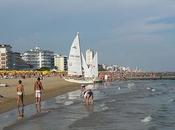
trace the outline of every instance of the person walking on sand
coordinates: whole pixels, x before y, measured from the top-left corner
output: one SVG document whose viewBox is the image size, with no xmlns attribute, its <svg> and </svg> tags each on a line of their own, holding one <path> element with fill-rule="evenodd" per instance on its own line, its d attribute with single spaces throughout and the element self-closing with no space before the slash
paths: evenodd
<svg viewBox="0 0 175 130">
<path fill-rule="evenodd" d="M 34 85 L 35 97 L 36 104 L 36 108 L 37 112 L 41 112 L 41 96 L 42 92 L 44 89 L 40 80 L 40 78 L 37 78 L 37 80 Z"/>
<path fill-rule="evenodd" d="M 19 117 L 23 117 L 24 115 L 24 105 L 23 101 L 24 91 L 24 87 L 21 80 L 19 80 L 18 83 L 17 87 L 16 85 L 17 96 L 17 100 L 18 114 Z M 20 109 L 20 105 L 21 107 L 21 112 Z"/>
</svg>

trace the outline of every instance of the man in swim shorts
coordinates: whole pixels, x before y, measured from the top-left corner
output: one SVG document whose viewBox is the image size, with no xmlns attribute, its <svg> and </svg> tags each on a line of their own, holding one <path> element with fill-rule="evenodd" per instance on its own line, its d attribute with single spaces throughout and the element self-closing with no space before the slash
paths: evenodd
<svg viewBox="0 0 175 130">
<path fill-rule="evenodd" d="M 42 84 L 39 77 L 38 79 L 37 77 L 37 80 L 34 85 L 35 98 L 36 104 L 36 108 L 37 112 L 41 112 L 41 96 L 43 89 L 44 91 Z"/>
<path fill-rule="evenodd" d="M 24 86 L 22 85 L 22 81 L 20 80 L 19 79 L 18 84 L 16 87 L 17 95 L 17 103 L 18 111 L 18 115 L 19 117 L 23 117 L 24 115 L 24 105 L 23 100 L 24 90 Z M 20 105 L 22 109 L 20 112 Z"/>
</svg>

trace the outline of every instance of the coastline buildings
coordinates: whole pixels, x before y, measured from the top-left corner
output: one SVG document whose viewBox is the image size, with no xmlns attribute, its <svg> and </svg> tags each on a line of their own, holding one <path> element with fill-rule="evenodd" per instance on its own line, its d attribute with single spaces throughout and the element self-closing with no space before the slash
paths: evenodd
<svg viewBox="0 0 175 130">
<path fill-rule="evenodd" d="M 94 56 L 95 53 L 93 49 L 88 49 L 86 52 L 86 62 L 89 67 L 92 63 Z"/>
<path fill-rule="evenodd" d="M 54 52 L 47 50 L 42 50 L 41 48 L 37 47 L 35 47 L 35 48 L 25 52 L 22 55 L 22 59 L 34 69 L 39 69 L 43 67 L 50 68 L 50 69 L 54 67 Z"/>
<path fill-rule="evenodd" d="M 21 53 L 12 51 L 12 46 L 8 44 L 0 43 L 0 69 L 14 69 L 20 70 L 20 69 L 24 70 L 29 69 L 39 69 L 43 67 L 49 68 L 50 69 L 57 68 L 58 71 L 67 71 L 68 67 L 68 65 L 67 56 L 61 55 L 54 55 L 54 52 L 47 50 L 43 50 L 40 48 L 39 47 L 35 47 L 35 48 L 25 52 L 21 55 Z M 98 65 L 99 69 L 102 71 L 122 72 L 142 72 L 144 71 L 138 68 L 139 67 L 133 68 L 127 67 L 119 65 L 112 65 L 100 64 L 102 65 Z M 89 69 L 92 64 L 94 64 L 92 62 L 94 58 L 94 54 L 95 54 L 94 50 L 90 49 L 89 48 L 86 52 L 86 61 Z"/>
<path fill-rule="evenodd" d="M 54 58 L 54 67 L 56 67 L 58 71 L 66 71 L 68 67 L 67 56 L 59 55 L 55 55 Z"/>
<path fill-rule="evenodd" d="M 10 45 L 6 44 L 0 44 L 0 69 L 8 69 L 12 68 L 13 65 L 12 60 L 12 49 L 11 51 L 12 47 Z"/>
<path fill-rule="evenodd" d="M 13 52 L 12 55 L 12 62 L 13 64 L 12 69 L 18 69 L 16 70 L 25 69 L 30 69 L 30 67 L 22 58 L 22 57 L 21 53 L 17 52 Z"/>
<path fill-rule="evenodd" d="M 44 67 L 46 68 L 53 69 L 55 65 L 59 71 L 66 71 L 67 69 L 67 57 L 62 55 L 55 55 L 55 58 L 54 56 L 54 52 L 48 50 L 44 50 L 38 47 L 36 47 L 33 49 L 27 51 L 22 54 L 18 52 L 13 52 L 12 50 L 12 46 L 7 44 L 0 44 L 0 69 L 14 69 L 18 70 L 23 69 L 21 70 L 32 69 L 39 69 Z"/>
<path fill-rule="evenodd" d="M 21 53 L 17 52 L 13 52 L 12 49 L 11 45 L 5 44 L 0 44 L 0 69 L 28 69 L 29 67 L 22 59 Z"/>
</svg>

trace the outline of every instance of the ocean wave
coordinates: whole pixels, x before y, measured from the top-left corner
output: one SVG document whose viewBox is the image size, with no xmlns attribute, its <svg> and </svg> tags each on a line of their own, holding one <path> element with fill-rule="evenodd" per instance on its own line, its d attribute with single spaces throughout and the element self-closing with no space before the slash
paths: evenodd
<svg viewBox="0 0 175 130">
<path fill-rule="evenodd" d="M 75 102 L 71 101 L 66 101 L 65 103 L 64 101 L 64 105 L 68 106 L 73 104 Z"/>
<path fill-rule="evenodd" d="M 151 121 L 152 119 L 152 117 L 150 116 L 149 116 L 145 117 L 145 118 L 141 120 L 141 122 L 146 123 Z"/>
</svg>

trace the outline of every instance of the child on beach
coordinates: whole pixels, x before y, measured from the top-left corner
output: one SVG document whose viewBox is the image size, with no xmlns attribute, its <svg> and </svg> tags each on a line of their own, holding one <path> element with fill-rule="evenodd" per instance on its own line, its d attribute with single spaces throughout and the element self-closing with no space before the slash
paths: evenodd
<svg viewBox="0 0 175 130">
<path fill-rule="evenodd" d="M 23 117 L 24 115 L 24 105 L 23 101 L 24 91 L 24 87 L 21 80 L 20 81 L 19 79 L 18 84 L 16 88 L 17 94 L 17 100 L 18 114 L 19 117 Z M 21 107 L 21 112 L 20 109 L 20 105 Z"/>
<path fill-rule="evenodd" d="M 83 97 L 84 97 L 85 91 L 86 93 L 85 85 L 81 85 L 81 92 L 80 96 Z"/>
</svg>

